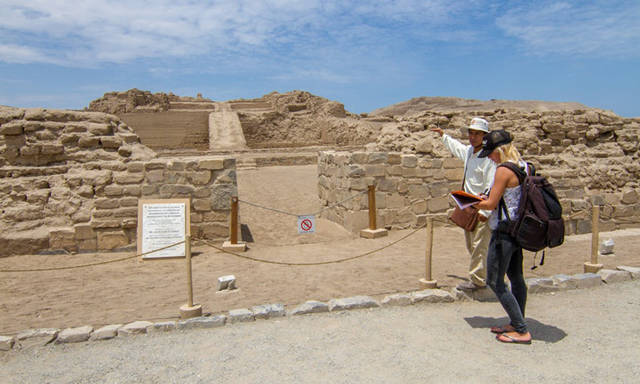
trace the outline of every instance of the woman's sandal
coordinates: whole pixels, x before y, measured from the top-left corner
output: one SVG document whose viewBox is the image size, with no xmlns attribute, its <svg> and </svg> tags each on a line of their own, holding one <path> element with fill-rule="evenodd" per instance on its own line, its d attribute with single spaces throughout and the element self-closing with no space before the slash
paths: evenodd
<svg viewBox="0 0 640 384">
<path fill-rule="evenodd" d="M 531 344 L 531 339 L 527 340 L 516 339 L 516 338 L 505 333 L 500 334 L 496 335 L 496 340 L 497 340 L 504 343 L 523 344 Z"/>
<path fill-rule="evenodd" d="M 515 328 L 509 324 L 502 326 L 491 327 L 491 332 L 497 334 L 502 334 L 507 332 L 511 332 L 515 331 Z"/>
</svg>

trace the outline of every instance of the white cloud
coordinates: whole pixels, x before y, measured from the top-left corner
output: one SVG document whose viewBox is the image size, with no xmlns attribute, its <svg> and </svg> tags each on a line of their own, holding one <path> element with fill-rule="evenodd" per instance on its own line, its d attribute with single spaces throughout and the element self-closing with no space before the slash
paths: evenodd
<svg viewBox="0 0 640 384">
<path fill-rule="evenodd" d="M 531 55 L 560 55 L 564 57 L 600 57 L 619 58 L 640 57 L 640 22 L 640 4 L 637 0 L 625 1 L 616 0 L 596 1 L 585 1 L 570 0 L 566 1 L 543 1 L 512 9 L 497 19 L 497 25 L 508 35 L 521 40 L 520 47 Z"/>
<path fill-rule="evenodd" d="M 348 0 L 194 0 L 188 1 L 84 0 L 2 0 L 0 4 L 0 61 L 11 63 L 52 63 L 68 66 L 98 66 L 104 63 L 128 63 L 146 59 L 161 60 L 200 58 L 214 66 L 247 67 L 280 65 L 283 59 L 298 63 L 304 60 L 336 62 L 335 54 L 360 61 L 368 57 L 380 57 L 397 49 L 408 53 L 430 48 L 432 42 L 443 42 L 452 50 L 462 47 L 470 49 L 498 41 L 504 36 L 491 35 L 494 24 L 507 36 L 515 38 L 520 49 L 529 54 L 546 55 L 605 57 L 613 56 L 636 57 L 640 56 L 640 4 L 637 0 L 561 1 L 544 0 L 523 5 L 519 1 L 376 0 L 367 2 Z"/>
<path fill-rule="evenodd" d="M 351 77 L 341 73 L 337 73 L 322 69 L 301 69 L 296 69 L 289 73 L 276 75 L 270 77 L 271 79 L 298 83 L 306 79 L 313 79 L 317 82 L 325 82 L 335 84 L 347 84 L 353 81 Z"/>
<path fill-rule="evenodd" d="M 44 0 L 3 0 L 0 4 L 0 44 L 6 48 L 0 52 L 0 62 L 48 62 L 65 63 L 70 66 L 91 66 L 106 62 L 122 63 L 144 58 L 164 58 L 209 55 L 219 60 L 229 53 L 258 54 L 292 54 L 298 51 L 309 53 L 311 47 L 325 47 L 337 44 L 346 51 L 372 45 L 376 41 L 388 41 L 410 35 L 415 28 L 426 28 L 455 20 L 461 6 L 447 0 L 381 0 L 366 2 L 342 0 L 223 0 L 178 2 L 165 0 L 150 1 Z M 473 6 L 474 2 L 468 2 L 463 8 Z"/>
<path fill-rule="evenodd" d="M 39 50 L 14 44 L 0 44 L 0 58 L 5 58 L 4 61 L 11 63 L 16 63 L 45 62 L 55 62 L 55 60 L 44 55 Z"/>
<path fill-rule="evenodd" d="M 23 94 L 15 96 L 6 96 L 0 95 L 0 105 L 4 105 L 25 108 L 36 107 L 44 105 L 48 105 L 52 108 L 64 108 L 71 101 L 76 101 L 78 95 L 70 94 L 50 93 L 52 94 Z"/>
</svg>

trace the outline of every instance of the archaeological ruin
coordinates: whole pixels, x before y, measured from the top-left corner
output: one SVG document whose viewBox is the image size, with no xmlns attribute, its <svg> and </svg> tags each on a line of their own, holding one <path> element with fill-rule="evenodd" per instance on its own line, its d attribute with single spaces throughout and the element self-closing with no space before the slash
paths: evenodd
<svg viewBox="0 0 640 384">
<path fill-rule="evenodd" d="M 454 205 L 448 195 L 462 180 L 462 164 L 451 157 L 430 129 L 437 126 L 460 139 L 459 129 L 476 115 L 489 120 L 492 129 L 510 130 L 522 155 L 553 183 L 562 201 L 568 235 L 590 232 L 590 207 L 601 206 L 601 231 L 640 226 L 639 148 L 640 118 L 623 118 L 611 112 L 574 105 L 521 105 L 515 102 L 475 104 L 436 98 L 430 100 L 439 104 L 423 105 L 425 98 L 360 115 L 350 114 L 342 104 L 303 92 L 271 93 L 257 99 L 219 102 L 199 97 L 181 97 L 171 94 L 154 94 L 136 89 L 105 94 L 82 111 L 0 107 L 0 206 L 2 210 L 1 256 L 57 251 L 74 252 L 135 249 L 138 207 L 140 199 L 187 198 L 191 199 L 191 234 L 203 239 L 224 240 L 229 236 L 230 197 L 237 194 L 236 168 L 273 165 L 318 164 L 318 207 L 332 207 L 322 215 L 355 233 L 367 227 L 368 203 L 365 194 L 333 207 L 336 203 L 375 185 L 379 226 L 393 230 L 421 226 L 429 216 L 446 220 Z"/>
</svg>

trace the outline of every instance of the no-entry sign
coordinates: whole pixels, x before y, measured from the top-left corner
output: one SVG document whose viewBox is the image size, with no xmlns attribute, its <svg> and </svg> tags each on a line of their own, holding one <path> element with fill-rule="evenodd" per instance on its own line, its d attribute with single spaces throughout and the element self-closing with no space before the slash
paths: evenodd
<svg viewBox="0 0 640 384">
<path fill-rule="evenodd" d="M 302 216 L 298 216 L 298 233 L 301 234 L 308 234 L 315 233 L 315 216 L 313 215 L 306 215 Z"/>
</svg>

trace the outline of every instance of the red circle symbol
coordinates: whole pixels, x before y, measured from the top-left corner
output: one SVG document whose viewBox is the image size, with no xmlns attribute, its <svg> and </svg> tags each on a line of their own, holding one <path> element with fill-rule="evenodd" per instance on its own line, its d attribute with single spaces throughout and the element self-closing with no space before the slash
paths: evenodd
<svg viewBox="0 0 640 384">
<path fill-rule="evenodd" d="M 302 230 L 307 231 L 309 231 L 312 227 L 313 224 L 312 224 L 311 220 L 307 219 L 304 220 L 303 219 L 300 225 Z"/>
</svg>

